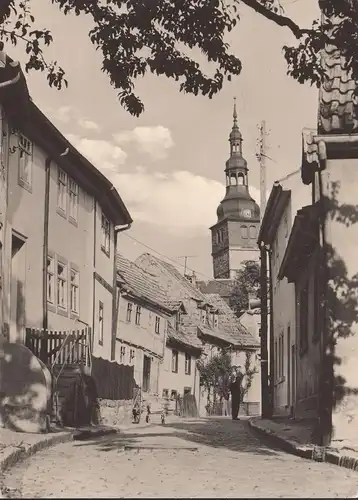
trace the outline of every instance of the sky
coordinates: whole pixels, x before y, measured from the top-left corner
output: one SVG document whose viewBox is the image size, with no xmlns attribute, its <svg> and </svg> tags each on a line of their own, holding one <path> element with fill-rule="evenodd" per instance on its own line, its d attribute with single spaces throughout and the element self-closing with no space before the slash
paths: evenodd
<svg viewBox="0 0 358 500">
<path fill-rule="evenodd" d="M 183 270 L 184 256 L 188 256 L 187 265 L 202 279 L 212 278 L 211 242 L 209 227 L 216 223 L 216 209 L 225 193 L 225 163 L 229 155 L 228 137 L 232 124 L 233 98 L 236 97 L 239 126 L 243 136 L 243 154 L 248 163 L 250 192 L 259 204 L 259 165 L 256 158 L 259 123 L 265 119 L 267 131 L 267 190 L 271 191 L 272 183 L 299 168 L 301 159 L 301 132 L 304 127 L 316 127 L 318 92 L 316 88 L 299 84 L 286 75 L 286 65 L 282 50 L 283 45 L 295 43 L 289 30 L 276 26 L 244 5 L 240 7 L 240 21 L 228 38 L 232 51 L 241 58 L 243 68 L 241 74 L 225 84 L 223 90 L 212 99 L 180 93 L 176 83 L 165 78 L 149 75 L 137 82 L 137 91 L 145 104 L 145 112 L 138 118 L 133 117 L 121 107 L 107 77 L 101 71 L 101 59 L 88 38 L 89 23 L 87 17 L 63 16 L 50 0 L 32 0 L 37 25 L 50 28 L 55 41 L 47 52 L 48 58 L 57 60 L 65 70 L 70 86 L 60 91 L 49 88 L 43 73 L 28 74 L 28 84 L 32 98 L 41 109 L 83 154 L 113 182 L 134 220 L 131 230 L 120 233 L 119 250 L 124 256 L 132 260 L 147 251 L 168 257 Z M 281 0 L 286 12 L 301 25 L 309 26 L 318 15 L 317 1 L 309 0 Z M 19 45 L 11 54 L 22 62 L 24 55 Z M 300 174 L 295 181 L 300 184 Z"/>
</svg>

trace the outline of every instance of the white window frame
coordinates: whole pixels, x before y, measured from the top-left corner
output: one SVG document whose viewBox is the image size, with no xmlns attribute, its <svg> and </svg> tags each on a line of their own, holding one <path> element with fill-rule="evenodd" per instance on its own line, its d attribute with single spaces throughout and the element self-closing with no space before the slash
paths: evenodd
<svg viewBox="0 0 358 500">
<path fill-rule="evenodd" d="M 187 375 L 191 375 L 191 366 L 192 356 L 187 353 L 185 353 L 185 374 Z"/>
<path fill-rule="evenodd" d="M 110 256 L 110 222 L 106 216 L 102 213 L 101 222 L 101 248 L 104 253 L 108 256 Z"/>
<path fill-rule="evenodd" d="M 66 216 L 67 212 L 68 202 L 67 203 L 68 195 L 68 177 L 67 173 L 63 171 L 60 167 L 58 167 L 57 190 L 57 208 L 60 214 Z"/>
<path fill-rule="evenodd" d="M 129 358 L 129 362 L 132 366 L 134 364 L 135 354 L 135 349 L 130 349 Z"/>
<path fill-rule="evenodd" d="M 72 179 L 68 177 L 69 187 L 69 219 L 74 222 L 78 223 L 78 216 L 79 196 L 79 187 L 77 183 Z"/>
<path fill-rule="evenodd" d="M 133 304 L 132 302 L 128 302 L 127 304 L 126 317 L 126 321 L 127 323 L 131 323 L 132 314 L 133 310 Z"/>
<path fill-rule="evenodd" d="M 57 302 L 57 306 L 62 310 L 67 311 L 68 307 L 68 265 L 58 259 L 56 270 L 56 278 L 57 276 L 56 283 L 57 281 L 56 290 L 57 294 L 56 298 Z M 59 269 L 60 265 L 63 269 L 63 274 L 59 275 Z"/>
<path fill-rule="evenodd" d="M 179 354 L 178 350 L 173 349 L 172 352 L 171 369 L 172 373 L 178 373 L 179 369 Z"/>
<path fill-rule="evenodd" d="M 99 301 L 98 314 L 98 333 L 99 331 L 98 341 L 99 345 L 103 346 L 104 338 L 104 306 L 103 302 Z"/>
<path fill-rule="evenodd" d="M 137 304 L 136 309 L 135 324 L 138 326 L 140 326 L 141 316 L 141 307 L 142 306 L 138 305 Z"/>
<path fill-rule="evenodd" d="M 54 305 L 56 300 L 56 289 L 57 291 L 55 284 L 56 280 L 55 279 L 55 260 L 53 256 L 48 255 L 47 258 L 47 302 Z"/>
<path fill-rule="evenodd" d="M 18 137 L 18 179 L 19 185 L 26 189 L 31 191 L 32 185 L 32 176 L 33 154 L 33 144 L 27 137 L 20 133 Z"/>
<path fill-rule="evenodd" d="M 80 289 L 80 277 L 79 272 L 75 269 L 71 268 L 70 271 L 70 307 L 71 313 L 77 314 L 78 316 L 79 312 Z"/>
<path fill-rule="evenodd" d="M 155 319 L 155 332 L 156 334 L 160 334 L 160 316 L 156 316 Z"/>
</svg>

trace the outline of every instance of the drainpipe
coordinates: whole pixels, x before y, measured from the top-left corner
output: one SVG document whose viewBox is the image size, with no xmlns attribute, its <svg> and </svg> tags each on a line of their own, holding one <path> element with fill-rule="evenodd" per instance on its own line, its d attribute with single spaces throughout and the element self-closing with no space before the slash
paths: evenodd
<svg viewBox="0 0 358 500">
<path fill-rule="evenodd" d="M 119 305 L 119 303 L 117 307 L 117 262 L 116 258 L 117 254 L 117 249 L 118 235 L 119 233 L 127 230 L 131 228 L 132 223 L 121 226 L 115 226 L 114 231 L 114 252 L 113 273 L 113 277 L 112 308 L 112 323 L 111 354 L 111 361 L 115 360 L 116 335 Z"/>
<path fill-rule="evenodd" d="M 262 243 L 260 250 L 260 258 L 261 264 L 260 268 L 261 272 L 260 278 L 261 298 L 261 330 L 260 334 L 261 350 L 261 410 L 262 418 L 269 418 L 269 396 L 268 373 L 268 301 L 267 278 L 267 255 L 265 246 Z"/>
<path fill-rule="evenodd" d="M 43 243 L 43 284 L 42 299 L 43 313 L 42 328 L 46 331 L 48 328 L 48 318 L 47 295 L 47 288 L 48 284 L 47 273 L 48 244 L 49 234 L 49 208 L 50 186 L 50 178 L 52 157 L 48 156 L 45 161 L 45 182 L 44 205 L 44 220 Z M 47 340 L 41 343 L 41 352 L 40 356 L 42 361 L 46 364 L 48 351 Z M 61 157 L 66 156 L 69 151 L 68 147 L 64 152 L 59 155 Z"/>
<path fill-rule="evenodd" d="M 320 338 L 321 366 L 320 380 L 319 403 L 318 408 L 319 422 L 318 429 L 319 435 L 318 437 L 320 446 L 328 446 L 331 444 L 332 434 L 333 384 L 333 360 L 329 353 L 331 352 L 327 302 L 328 284 L 329 278 L 327 264 L 327 253 L 325 223 L 326 217 L 325 206 L 321 203 L 324 198 L 322 179 L 322 172 L 326 167 L 327 158 L 325 145 L 321 140 L 318 144 L 319 148 L 320 168 L 319 166 L 318 177 L 320 205 L 319 221 L 321 234 L 321 243 L 319 268 L 320 274 L 320 298 L 323 291 L 323 305 L 320 309 L 322 317 L 320 323 L 321 327 Z"/>
<path fill-rule="evenodd" d="M 47 269 L 48 247 L 49 214 L 49 201 L 50 179 L 50 172 L 51 164 L 52 160 L 50 156 L 45 159 L 45 182 L 44 205 L 44 220 L 43 243 L 43 292 L 42 296 L 43 302 L 43 321 L 42 328 L 46 331 L 48 328 L 48 320 L 47 297 Z"/>
<path fill-rule="evenodd" d="M 271 249 L 266 247 L 266 251 L 269 259 L 269 294 L 270 310 L 269 308 L 270 316 L 269 341 L 269 369 L 270 391 L 270 397 L 269 414 L 272 418 L 274 411 L 274 362 L 275 362 L 274 355 L 274 328 L 273 305 L 273 288 L 272 284 L 273 282 L 272 277 L 273 273 L 272 268 Z"/>
</svg>

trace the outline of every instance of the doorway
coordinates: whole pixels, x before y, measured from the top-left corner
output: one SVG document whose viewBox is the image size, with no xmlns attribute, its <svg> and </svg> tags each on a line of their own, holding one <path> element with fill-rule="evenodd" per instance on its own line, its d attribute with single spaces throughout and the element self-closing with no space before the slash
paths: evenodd
<svg viewBox="0 0 358 500">
<path fill-rule="evenodd" d="M 151 358 L 148 356 L 144 355 L 143 364 L 143 383 L 142 387 L 144 392 L 149 392 L 150 390 L 150 382 L 151 362 Z"/>
<path fill-rule="evenodd" d="M 288 325 L 287 330 L 287 378 L 288 376 L 287 385 L 287 406 L 289 409 L 292 405 L 291 390 L 291 334 L 290 325 Z"/>
<path fill-rule="evenodd" d="M 24 342 L 25 340 L 24 336 L 25 322 L 25 284 L 26 262 L 26 238 L 19 234 L 13 231 L 11 243 L 11 272 L 10 295 L 10 339 L 13 341 Z"/>
<path fill-rule="evenodd" d="M 291 373 L 292 371 L 291 380 L 291 412 L 293 415 L 296 399 L 296 372 L 295 345 L 292 345 L 291 352 L 291 366 L 292 368 Z"/>
</svg>

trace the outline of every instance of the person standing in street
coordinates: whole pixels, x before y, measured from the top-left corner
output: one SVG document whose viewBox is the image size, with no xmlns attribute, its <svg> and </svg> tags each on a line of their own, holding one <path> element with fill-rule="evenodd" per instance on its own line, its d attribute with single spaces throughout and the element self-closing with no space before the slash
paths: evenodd
<svg viewBox="0 0 358 500">
<path fill-rule="evenodd" d="M 238 420 L 238 416 L 240 407 L 242 387 L 241 388 L 242 380 L 242 375 L 239 367 L 233 367 L 233 371 L 231 379 L 230 388 L 232 403 L 232 420 Z"/>
</svg>

